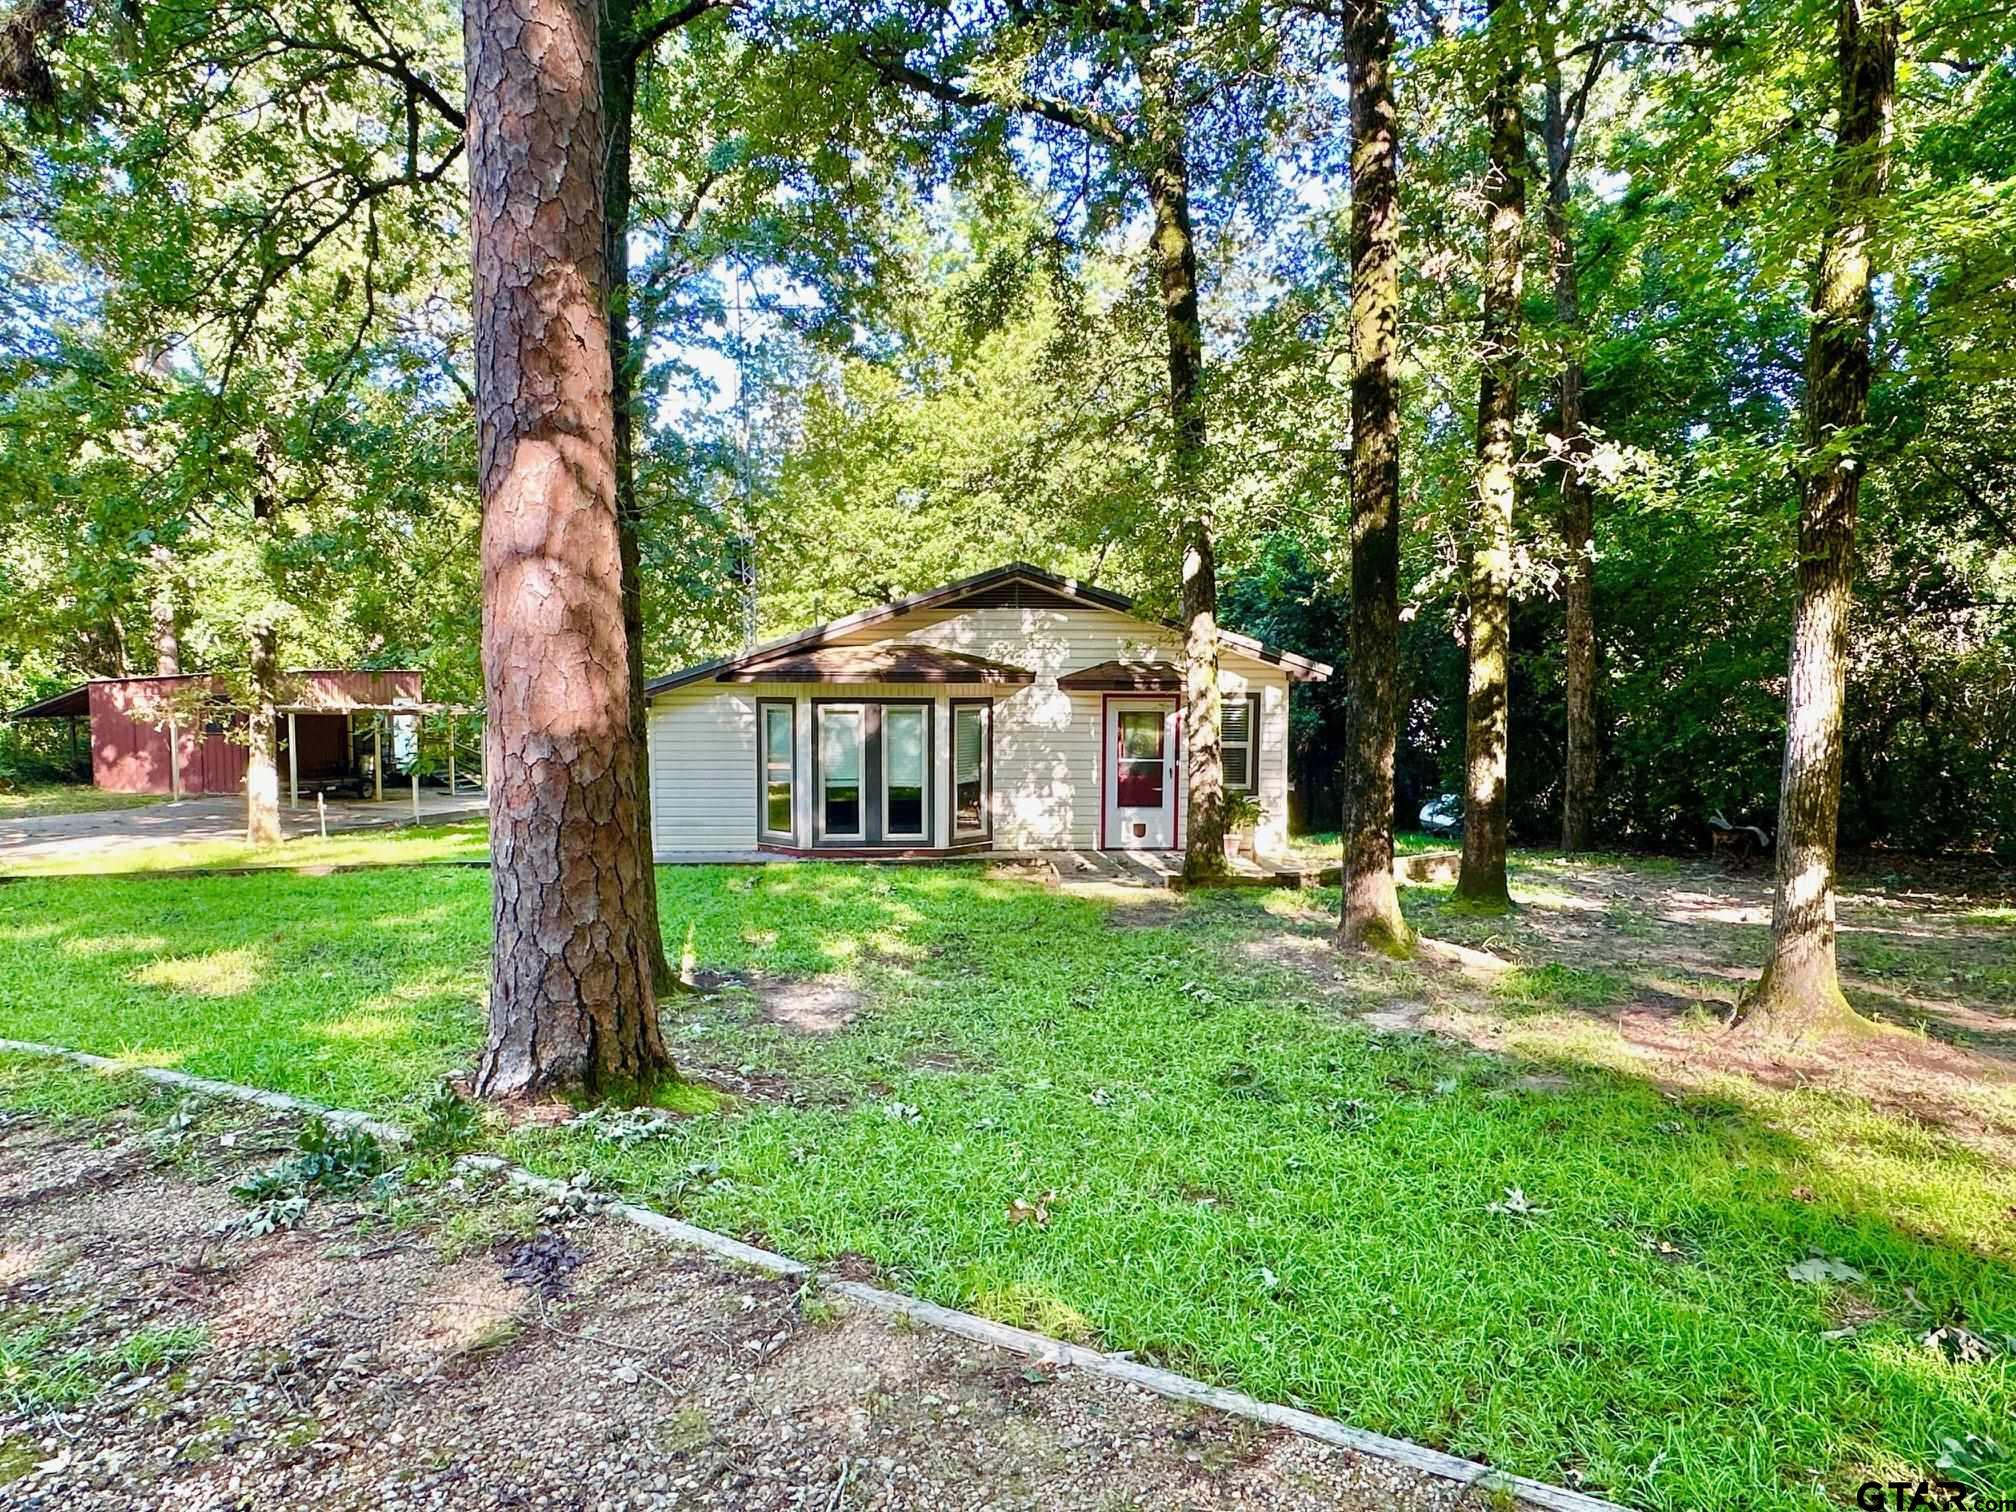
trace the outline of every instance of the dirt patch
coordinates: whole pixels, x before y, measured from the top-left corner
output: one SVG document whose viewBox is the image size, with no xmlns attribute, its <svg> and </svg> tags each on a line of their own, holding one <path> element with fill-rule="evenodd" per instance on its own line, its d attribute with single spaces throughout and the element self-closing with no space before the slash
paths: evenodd
<svg viewBox="0 0 2016 1512">
<path fill-rule="evenodd" d="M 1113 889 L 1117 896 L 1106 916 L 1107 927 L 1122 930 L 1168 927 L 1183 921 L 1186 904 L 1166 893 L 1159 895 Z"/>
<path fill-rule="evenodd" d="M 806 1100 L 787 1076 L 748 1067 L 735 1067 L 689 1060 L 682 1057 L 679 1061 L 680 1073 L 686 1078 L 711 1086 L 736 1098 L 796 1105 Z"/>
<path fill-rule="evenodd" d="M 1314 934 L 1276 930 L 1252 935 L 1240 947 L 1249 959 L 1299 974 L 1327 999 L 1372 1008 L 1356 1020 L 1384 1032 L 1434 1031 L 1489 1053 L 1544 1059 L 1603 1060 L 1682 1093 L 1735 1074 L 1768 1088 L 1826 1088 L 1861 1098 L 1889 1116 L 1942 1132 L 1982 1152 L 2016 1161 L 2016 974 L 2010 970 L 2011 933 L 1969 916 L 2000 904 L 1992 882 L 1976 868 L 1954 892 L 1935 891 L 1917 871 L 1912 890 L 1871 882 L 1843 890 L 1840 901 L 1842 972 L 1850 1002 L 1889 1025 L 1789 1049 L 1725 1030 L 1726 1019 L 1766 952 L 1771 879 L 1731 876 L 1705 864 L 1545 862 L 1522 865 L 1513 888 L 1520 905 L 1509 917 L 1474 918 L 1430 896 L 1413 895 L 1403 905 L 1423 937 L 1413 964 L 1345 959 Z M 1536 1001 L 1516 1004 L 1503 997 L 1509 974 L 1533 972 Z"/>
<path fill-rule="evenodd" d="M 837 1033 L 850 1023 L 866 1003 L 861 993 L 843 982 L 826 977 L 808 980 L 761 983 L 752 988 L 764 1020 L 799 1033 L 818 1035 Z"/>
<path fill-rule="evenodd" d="M 8 1504 L 97 1510 L 255 1505 L 352 1509 L 476 1506 L 771 1508 L 1266 1508 L 1311 1512 L 1360 1505 L 1443 1512 L 1489 1505 L 1451 1485 L 1216 1414 L 1200 1414 L 1114 1382 L 1044 1367 L 932 1331 L 905 1328 L 693 1254 L 609 1219 L 581 1218 L 542 1231 L 547 1251 L 570 1259 L 562 1296 L 506 1279 L 521 1244 L 447 1263 L 426 1227 L 361 1236 L 357 1206 L 318 1200 L 299 1231 L 257 1240 L 219 1240 L 215 1222 L 237 1208 L 222 1187 L 129 1165 L 104 1185 L 50 1190 L 11 1216 L 9 1251 L 70 1255 L 33 1300 L 53 1315 L 93 1318 L 92 1348 L 109 1351 L 140 1329 L 182 1341 L 175 1361 L 118 1373 L 60 1411 L 0 1413 L 0 1439 L 26 1450 Z M 84 1164 L 90 1131 L 0 1138 L 0 1178 L 24 1188 L 24 1164 Z M 483 1205 L 513 1201 L 500 1186 L 412 1194 L 441 1218 L 481 1219 Z M 844 1269 L 872 1279 L 875 1262 L 856 1255 Z M 227 1320 L 258 1318 L 257 1343 Z M 200 1270 L 203 1286 L 171 1284 Z"/>
</svg>

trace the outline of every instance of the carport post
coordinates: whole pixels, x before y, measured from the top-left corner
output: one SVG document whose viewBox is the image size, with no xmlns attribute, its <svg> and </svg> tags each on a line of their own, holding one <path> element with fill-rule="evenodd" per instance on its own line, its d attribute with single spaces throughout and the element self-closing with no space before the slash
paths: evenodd
<svg viewBox="0 0 2016 1512">
<path fill-rule="evenodd" d="M 452 712 L 448 716 L 448 747 L 447 770 L 448 792 L 451 799 L 456 795 L 456 717 Z"/>
<path fill-rule="evenodd" d="M 171 801 L 181 801 L 181 788 L 179 726 L 175 720 L 171 718 L 168 725 L 170 744 Z"/>
<path fill-rule="evenodd" d="M 298 753 L 296 712 L 290 709 L 287 714 L 287 725 L 290 807 L 299 807 Z"/>
<path fill-rule="evenodd" d="M 372 718 L 374 785 L 374 801 L 383 802 L 382 722 L 382 717 L 374 711 Z"/>
<path fill-rule="evenodd" d="M 420 782 L 417 761 L 411 778 L 412 804 L 413 819 L 416 824 L 420 818 Z"/>
</svg>

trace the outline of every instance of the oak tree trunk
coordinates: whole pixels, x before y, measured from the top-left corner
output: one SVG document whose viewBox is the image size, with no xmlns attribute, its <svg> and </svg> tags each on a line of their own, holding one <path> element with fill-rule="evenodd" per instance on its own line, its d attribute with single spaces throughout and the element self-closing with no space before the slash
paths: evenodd
<svg viewBox="0 0 2016 1512">
<path fill-rule="evenodd" d="M 1566 700 L 1566 750 L 1562 810 L 1562 849 L 1571 854 L 1590 848 L 1597 775 L 1595 708 L 1596 647 L 1591 546 L 1593 530 L 1593 492 L 1589 479 L 1590 444 L 1584 422 L 1583 328 L 1575 247 L 1569 217 L 1573 137 L 1559 80 L 1549 78 L 1544 131 L 1549 173 L 1546 213 L 1556 323 L 1567 343 L 1558 385 L 1558 426 L 1560 441 L 1560 526 L 1566 559 L 1564 589 L 1564 673 Z"/>
<path fill-rule="evenodd" d="M 181 672 L 180 641 L 182 622 L 179 600 L 172 577 L 172 555 L 166 548 L 156 547 L 151 555 L 158 576 L 150 600 L 151 637 L 155 656 L 155 675 L 161 677 L 179 676 Z"/>
<path fill-rule="evenodd" d="M 245 787 L 247 802 L 247 842 L 252 845 L 273 845 L 282 842 L 277 761 L 277 712 L 279 673 L 276 629 L 269 618 L 261 618 L 252 625 L 249 652 L 250 707 L 248 713 L 248 749 Z M 275 524 L 276 505 L 266 489 L 269 480 L 261 477 L 253 503 L 254 528 L 262 553 L 270 550 Z M 262 447 L 257 464 L 263 470 L 270 464 Z"/>
<path fill-rule="evenodd" d="M 483 1096 L 524 1096 L 577 1086 L 596 1096 L 637 1095 L 670 1069 L 655 1007 L 645 932 L 650 874 L 638 827 L 639 778 L 630 708 L 630 655 L 624 620 L 621 534 L 615 502 L 616 415 L 613 403 L 603 186 L 604 148 L 597 4 L 579 0 L 469 0 L 465 6 L 480 492 L 483 509 L 483 633 L 493 866 L 493 934 L 488 1037 L 475 1084 Z"/>
<path fill-rule="evenodd" d="M 248 752 L 246 778 L 248 844 L 271 845 L 282 842 L 277 759 L 277 710 L 279 674 L 276 631 L 270 623 L 253 627 L 250 646 L 250 680 L 251 702 L 248 719 Z"/>
<path fill-rule="evenodd" d="M 1506 797 L 1509 708 L 1511 544 L 1516 494 L 1515 451 L 1520 353 L 1520 305 L 1523 289 L 1522 240 L 1525 209 L 1525 150 L 1518 41 L 1505 21 L 1509 0 L 1490 0 L 1491 37 L 1500 51 L 1499 71 L 1487 103 L 1489 130 L 1477 444 L 1478 466 L 1471 525 L 1467 579 L 1469 675 L 1466 708 L 1466 784 L 1463 845 L 1457 896 L 1486 907 L 1510 907 L 1506 875 Z"/>
<path fill-rule="evenodd" d="M 1398 139 L 1391 74 L 1393 30 L 1385 0 L 1361 0 L 1347 22 L 1345 49 L 1352 117 L 1351 201 L 1352 441 L 1351 478 L 1351 603 L 1345 674 L 1347 706 L 1343 800 L 1343 851 L 1340 944 L 1392 953 L 1406 950 L 1411 934 L 1399 908 L 1393 872 L 1394 777 L 1399 677 L 1399 393 L 1398 386 L 1399 252 Z"/>
<path fill-rule="evenodd" d="M 1872 235 L 1885 180 L 1899 28 L 1895 6 L 1863 0 L 1840 0 L 1837 23 L 1841 105 L 1830 180 L 1829 213 L 1816 279 L 1806 376 L 1804 477 L 1798 531 L 1798 586 L 1787 690 L 1787 737 L 1782 767 L 1771 953 L 1759 982 L 1745 995 L 1739 1012 L 1745 1020 L 1793 1037 L 1855 1018 L 1840 989 L 1837 970 L 1834 877 L 1843 755 L 1842 720 L 1855 559 L 1854 540 L 1860 481 L 1867 458 L 1862 436 L 1871 381 Z"/>
<path fill-rule="evenodd" d="M 605 158 L 605 252 L 610 288 L 608 322 L 615 421 L 615 499 L 620 538 L 622 603 L 627 656 L 631 740 L 638 765 L 638 839 L 647 868 L 641 925 L 656 993 L 676 992 L 680 981 L 666 954 L 656 894 L 647 703 L 645 692 L 640 536 L 641 511 L 636 489 L 634 393 L 641 356 L 633 347 L 629 297 L 631 268 L 628 233 L 631 219 L 633 124 L 639 57 L 633 32 L 635 10 L 632 0 L 606 0 L 601 62 L 608 143 Z"/>
<path fill-rule="evenodd" d="M 1172 476 L 1179 504 L 1178 548 L 1181 554 L 1180 614 L 1185 638 L 1183 749 L 1188 781 L 1184 881 L 1196 884 L 1221 877 L 1227 872 L 1215 555 L 1206 489 L 1207 435 L 1202 403 L 1203 349 L 1196 252 L 1190 209 L 1185 117 L 1176 77 L 1152 57 L 1142 64 L 1148 197 L 1153 217 L 1152 246 L 1165 323 L 1169 404 L 1173 434 Z"/>
</svg>

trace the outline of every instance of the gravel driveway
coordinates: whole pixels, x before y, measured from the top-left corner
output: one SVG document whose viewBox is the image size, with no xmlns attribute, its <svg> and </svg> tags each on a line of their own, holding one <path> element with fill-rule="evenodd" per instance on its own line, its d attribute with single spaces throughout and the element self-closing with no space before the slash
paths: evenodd
<svg viewBox="0 0 2016 1512">
<path fill-rule="evenodd" d="M 220 1237 L 218 1223 L 244 1214 L 229 1182 L 287 1138 L 280 1125 L 204 1121 L 166 1138 L 129 1111 L 92 1127 L 11 1116 L 0 1129 L 0 1379 L 0 1504 L 15 1508 L 556 1508 L 699 1507 L 748 1509 L 987 1508 L 1484 1508 L 1488 1502 L 1436 1481 L 1239 1420 L 1191 1411 L 1111 1380 L 1044 1370 L 931 1331 L 911 1330 L 685 1251 L 594 1214 L 541 1221 L 527 1199 L 503 1189 L 439 1186 L 388 1204 L 317 1200 L 301 1227 L 254 1238 Z M 84 1361 L 74 1401 L 52 1409 L 51 1363 Z"/>
<path fill-rule="evenodd" d="M 188 799 L 140 807 L 0 820 L 0 873 L 24 862 L 114 855 L 153 845 L 242 840 L 245 832 L 246 814 L 243 796 Z M 389 793 L 385 802 L 338 800 L 326 806 L 329 832 L 401 826 L 412 822 L 411 792 Z M 459 794 L 451 799 L 445 791 L 421 794 L 421 823 L 439 823 L 479 816 L 486 811 L 483 795 Z M 282 802 L 282 827 L 289 839 L 318 833 L 318 814 L 311 802 L 292 809 Z"/>
</svg>

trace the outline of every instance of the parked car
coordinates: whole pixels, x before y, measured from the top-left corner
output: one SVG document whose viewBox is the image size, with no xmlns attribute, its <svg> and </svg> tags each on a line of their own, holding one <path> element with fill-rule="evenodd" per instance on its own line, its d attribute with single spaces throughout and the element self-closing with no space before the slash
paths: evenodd
<svg viewBox="0 0 2016 1512">
<path fill-rule="evenodd" d="M 1418 811 L 1421 830 L 1430 835 L 1452 837 L 1460 835 L 1463 827 L 1463 814 L 1462 795 L 1455 793 L 1445 793 L 1433 799 Z"/>
</svg>

